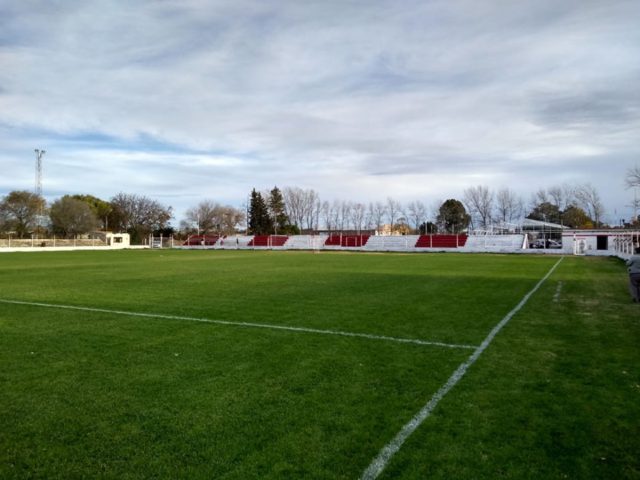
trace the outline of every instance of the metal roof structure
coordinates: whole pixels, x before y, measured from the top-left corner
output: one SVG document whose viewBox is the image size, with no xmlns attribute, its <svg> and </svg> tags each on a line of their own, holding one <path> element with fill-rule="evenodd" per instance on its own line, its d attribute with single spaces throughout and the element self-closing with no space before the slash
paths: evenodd
<svg viewBox="0 0 640 480">
<path fill-rule="evenodd" d="M 562 225 L 554 223 L 525 218 L 522 224 L 523 229 L 528 229 L 525 227 L 529 227 L 529 229 L 544 230 L 564 230 L 569 229 L 569 227 Z"/>
</svg>

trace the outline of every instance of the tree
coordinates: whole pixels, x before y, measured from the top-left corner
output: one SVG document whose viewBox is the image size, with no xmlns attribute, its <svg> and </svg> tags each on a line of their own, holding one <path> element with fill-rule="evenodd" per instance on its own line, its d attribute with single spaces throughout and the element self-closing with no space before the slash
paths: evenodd
<svg viewBox="0 0 640 480">
<path fill-rule="evenodd" d="M 569 205 L 563 213 L 563 225 L 564 225 L 570 228 L 578 229 L 583 228 L 591 228 L 593 225 L 593 221 L 587 214 L 584 210 L 574 205 Z"/>
<path fill-rule="evenodd" d="M 283 191 L 283 197 L 286 213 L 292 223 L 300 228 L 302 228 L 305 215 L 305 195 L 303 190 L 298 187 L 285 187 Z"/>
<path fill-rule="evenodd" d="M 330 211 L 332 216 L 331 221 L 334 230 L 342 230 L 344 226 L 341 217 L 341 208 L 340 201 L 334 200 L 332 203 Z"/>
<path fill-rule="evenodd" d="M 388 196 L 387 201 L 386 209 L 390 227 L 390 232 L 394 232 L 395 226 L 396 221 L 401 212 L 402 208 L 401 204 L 397 201 Z"/>
<path fill-rule="evenodd" d="M 82 201 L 88 204 L 101 223 L 104 230 L 108 230 L 108 217 L 112 210 L 112 205 L 108 202 L 92 195 L 81 195 L 77 194 L 72 196 L 72 198 Z"/>
<path fill-rule="evenodd" d="M 575 199 L 576 187 L 572 186 L 568 184 L 564 184 L 560 186 L 555 186 L 548 189 L 548 194 L 551 199 L 551 202 L 558 206 L 559 210 L 563 212 L 570 206 L 575 203 Z"/>
<path fill-rule="evenodd" d="M 268 203 L 268 210 L 274 226 L 274 233 L 287 234 L 298 234 L 300 230 L 298 226 L 292 225 L 286 212 L 286 208 L 282 192 L 276 186 L 269 192 Z"/>
<path fill-rule="evenodd" d="M 575 193 L 576 199 L 580 207 L 584 209 L 587 214 L 593 221 L 596 228 L 601 227 L 601 219 L 604 214 L 604 208 L 599 195 L 595 187 L 591 184 L 585 184 L 577 187 Z"/>
<path fill-rule="evenodd" d="M 430 234 L 436 234 L 438 231 L 437 225 L 435 223 L 431 222 L 424 222 L 426 223 L 422 223 L 419 227 L 419 232 L 421 235 Z"/>
<path fill-rule="evenodd" d="M 222 207 L 222 216 L 221 221 L 222 229 L 222 233 L 227 234 L 232 234 L 236 233 L 237 229 L 246 221 L 246 216 L 245 212 L 241 209 L 235 208 L 227 205 Z"/>
<path fill-rule="evenodd" d="M 368 212 L 372 226 L 379 232 L 382 228 L 383 221 L 385 216 L 387 212 L 386 206 L 380 202 L 374 203 L 369 203 Z"/>
<path fill-rule="evenodd" d="M 541 204 L 546 203 L 554 204 L 554 200 L 551 197 L 546 189 L 541 188 L 533 194 L 531 198 L 530 209 L 533 210 L 537 206 Z"/>
<path fill-rule="evenodd" d="M 560 224 L 561 217 L 561 213 L 558 206 L 552 203 L 548 202 L 543 202 L 536 206 L 532 210 L 527 217 L 527 218 L 540 221 L 552 223 Z"/>
<path fill-rule="evenodd" d="M 195 228 L 198 233 L 206 234 L 215 231 L 218 218 L 217 208 L 218 209 L 220 205 L 210 200 L 203 200 L 195 207 L 189 208 L 186 212 L 185 216 L 187 221 L 187 226 L 195 225 Z"/>
<path fill-rule="evenodd" d="M 497 219 L 503 223 L 512 223 L 521 218 L 523 209 L 523 200 L 513 191 L 507 188 L 498 191 L 496 195 L 496 203 L 495 210 Z"/>
<path fill-rule="evenodd" d="M 254 189 L 251 192 L 248 223 L 249 227 L 249 232 L 254 235 L 263 235 L 272 233 L 273 229 L 273 224 L 269 212 L 267 204 L 261 194 Z"/>
<path fill-rule="evenodd" d="M 2 209 L 1 203 L 0 205 L 0 233 L 3 233 L 11 230 L 10 225 L 10 221 L 8 215 L 8 213 Z"/>
<path fill-rule="evenodd" d="M 324 224 L 326 230 L 331 231 L 333 227 L 332 221 L 333 217 L 332 209 L 331 204 L 327 201 L 323 201 L 321 208 L 321 213 Z"/>
<path fill-rule="evenodd" d="M 470 222 L 470 215 L 468 215 L 464 206 L 459 200 L 453 199 L 447 199 L 440 207 L 437 219 L 438 225 L 445 231 L 451 233 L 459 233 L 466 229 Z"/>
<path fill-rule="evenodd" d="M 313 189 L 304 190 L 298 187 L 285 187 L 282 192 L 285 208 L 285 212 L 288 217 L 290 222 L 301 230 L 303 229 L 312 230 L 317 227 L 323 207 L 318 194 Z"/>
<path fill-rule="evenodd" d="M 204 200 L 195 207 L 188 209 L 186 213 L 186 223 L 181 226 L 185 229 L 193 231 L 194 227 L 197 232 L 205 234 L 210 233 L 218 233 L 227 235 L 235 233 L 237 226 L 244 221 L 245 213 L 240 210 L 230 206 L 225 206 L 211 200 Z"/>
<path fill-rule="evenodd" d="M 172 216 L 172 208 L 163 206 L 158 202 L 142 195 L 119 193 L 111 199 L 110 203 L 112 208 L 109 218 L 109 223 L 114 230 L 125 231 L 130 234 L 132 238 L 132 242 L 139 242 L 153 232 L 159 230 L 166 228 Z"/>
<path fill-rule="evenodd" d="M 323 203 L 317 193 L 312 190 L 309 192 L 312 193 L 312 198 L 309 198 L 310 206 L 305 217 L 305 225 L 307 230 L 311 232 L 317 231 L 319 229 L 320 219 L 323 209 Z"/>
<path fill-rule="evenodd" d="M 366 208 L 364 204 L 360 203 L 356 203 L 352 205 L 351 214 L 351 220 L 353 228 L 359 234 L 362 230 L 365 219 L 366 212 Z"/>
<path fill-rule="evenodd" d="M 410 202 L 407 206 L 407 211 L 406 213 L 414 227 L 417 232 L 420 228 L 420 226 L 424 223 L 426 216 L 426 207 L 421 201 Z"/>
<path fill-rule="evenodd" d="M 638 165 L 627 170 L 625 181 L 627 188 L 631 188 L 640 187 L 640 168 Z"/>
<path fill-rule="evenodd" d="M 352 203 L 344 200 L 340 202 L 339 211 L 339 216 L 340 230 L 343 231 L 348 229 L 352 214 Z"/>
<path fill-rule="evenodd" d="M 494 194 L 485 186 L 479 186 L 475 187 L 470 187 L 464 191 L 464 201 L 471 216 L 471 218 L 477 220 L 477 226 L 480 228 L 486 229 L 491 222 L 493 206 Z"/>
<path fill-rule="evenodd" d="M 45 211 L 45 200 L 40 196 L 27 191 L 13 191 L 4 197 L 0 203 L 0 218 L 2 218 L 5 230 L 14 232 L 21 238 L 30 233 L 38 227 L 38 216 Z"/>
<path fill-rule="evenodd" d="M 86 233 L 96 229 L 100 223 L 96 215 L 88 203 L 68 195 L 65 195 L 53 203 L 50 208 L 49 214 L 51 222 L 51 228 L 55 234 L 67 237 L 72 237 L 76 235 Z"/>
<path fill-rule="evenodd" d="M 317 226 L 319 216 L 320 208 L 320 198 L 317 192 L 312 189 L 310 189 L 305 192 L 303 206 L 304 204 L 304 216 L 305 224 L 304 228 L 308 230 L 314 230 Z"/>
<path fill-rule="evenodd" d="M 408 235 L 412 233 L 412 229 L 407 220 L 405 217 L 399 217 L 394 227 L 393 233 L 396 234 L 404 235 Z"/>
</svg>

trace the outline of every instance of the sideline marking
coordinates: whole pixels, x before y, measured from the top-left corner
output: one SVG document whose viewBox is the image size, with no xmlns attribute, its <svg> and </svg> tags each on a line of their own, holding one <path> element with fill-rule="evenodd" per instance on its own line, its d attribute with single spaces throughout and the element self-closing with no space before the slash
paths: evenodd
<svg viewBox="0 0 640 480">
<path fill-rule="evenodd" d="M 288 326 L 247 322 L 239 322 L 192 317 L 147 313 L 125 311 L 67 305 L 51 304 L 45 303 L 0 299 L 0 303 L 61 309 L 81 311 L 114 314 L 138 317 L 198 322 L 222 325 L 259 328 L 320 334 L 362 338 L 400 343 L 416 344 L 426 346 L 433 346 L 456 349 L 476 349 L 476 346 L 460 344 L 452 344 L 441 342 L 370 334 L 362 333 L 333 330 L 327 330 L 303 327 Z"/>
<path fill-rule="evenodd" d="M 424 422 L 442 399 L 461 379 L 469 368 L 479 357 L 490 344 L 499 332 L 522 307 L 526 304 L 529 299 L 549 277 L 565 257 L 561 257 L 546 274 L 522 299 L 490 332 L 484 340 L 475 350 L 468 359 L 461 364 L 442 387 L 434 394 L 428 402 L 409 422 L 405 424 L 396 436 L 382 449 L 363 473 L 360 480 L 373 480 L 379 476 L 392 458 L 399 450 L 408 437 Z"/>
</svg>

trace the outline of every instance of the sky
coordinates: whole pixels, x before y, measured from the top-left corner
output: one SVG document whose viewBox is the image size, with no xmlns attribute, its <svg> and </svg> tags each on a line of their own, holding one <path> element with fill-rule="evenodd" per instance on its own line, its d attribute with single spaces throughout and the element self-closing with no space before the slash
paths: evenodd
<svg viewBox="0 0 640 480">
<path fill-rule="evenodd" d="M 402 202 L 420 200 L 430 206 L 448 198 L 462 198 L 464 189 L 482 184 L 493 190 L 512 188 L 528 203 L 533 191 L 558 185 L 592 183 L 601 195 L 609 223 L 630 218 L 633 192 L 624 188 L 625 172 L 640 163 L 640 3 L 636 0 L 255 0 L 101 0 L 0 0 L 0 196 L 14 190 L 35 189 L 35 147 L 44 150 L 42 191 L 49 202 L 65 194 L 88 193 L 107 200 L 119 192 L 143 194 L 174 208 L 176 225 L 186 209 L 205 199 L 242 207 L 250 191 L 290 186 L 316 190 L 324 200 L 385 201 L 388 196 Z"/>
</svg>

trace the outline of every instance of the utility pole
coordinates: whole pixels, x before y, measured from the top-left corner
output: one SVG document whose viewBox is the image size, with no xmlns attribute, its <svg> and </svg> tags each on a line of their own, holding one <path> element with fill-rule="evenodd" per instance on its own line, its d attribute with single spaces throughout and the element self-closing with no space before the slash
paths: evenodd
<svg viewBox="0 0 640 480">
<path fill-rule="evenodd" d="M 42 158 L 46 152 L 45 150 L 35 149 L 36 158 L 35 175 L 35 194 L 42 197 Z"/>
<path fill-rule="evenodd" d="M 36 158 L 35 173 L 35 195 L 37 195 L 39 201 L 42 197 L 42 157 L 46 152 L 45 150 L 35 149 Z M 44 213 L 41 205 L 39 209 L 36 222 L 36 230 L 35 228 L 36 235 L 41 229 L 44 224 Z"/>
</svg>

